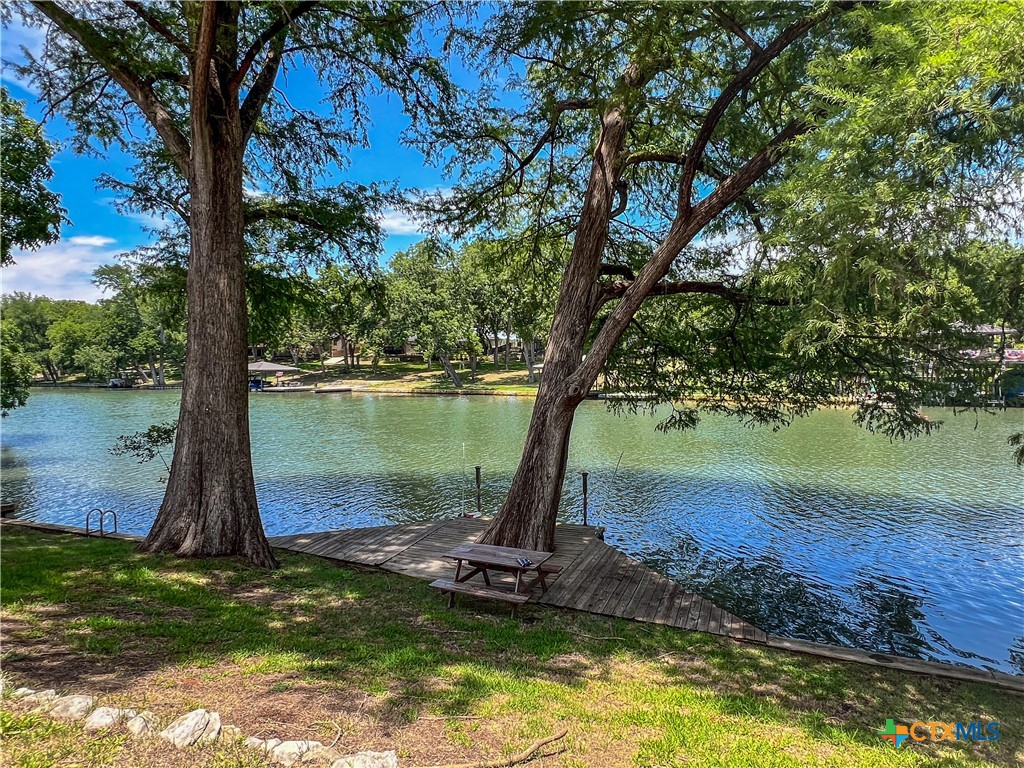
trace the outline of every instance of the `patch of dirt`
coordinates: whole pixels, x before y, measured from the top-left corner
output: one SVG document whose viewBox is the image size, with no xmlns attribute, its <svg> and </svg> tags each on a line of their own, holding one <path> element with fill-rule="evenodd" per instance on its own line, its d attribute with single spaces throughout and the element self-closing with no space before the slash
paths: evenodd
<svg viewBox="0 0 1024 768">
<path fill-rule="evenodd" d="M 156 714 L 162 727 L 185 712 L 200 707 L 220 713 L 223 723 L 237 725 L 245 735 L 267 738 L 318 740 L 345 753 L 366 750 L 397 750 L 407 765 L 467 762 L 499 756 L 510 736 L 525 727 L 517 715 L 492 722 L 472 720 L 473 728 L 454 733 L 448 729 L 449 720 L 421 712 L 417 698 L 391 694 L 376 696 L 342 685 L 310 685 L 290 675 L 245 673 L 237 666 L 227 664 L 197 669 L 152 671 L 137 677 L 126 676 L 121 669 L 104 669 L 102 663 L 65 651 L 60 665 L 47 663 L 58 652 L 42 655 L 37 648 L 30 663 L 5 664 L 5 671 L 20 685 L 41 689 L 54 686 L 59 692 L 96 694 L 103 704 L 150 710 Z M 131 749 L 140 761 L 133 765 L 193 765 L 175 760 L 149 762 L 149 751 Z M 67 689 L 67 670 L 88 663 L 90 672 L 77 674 L 75 686 Z"/>
</svg>

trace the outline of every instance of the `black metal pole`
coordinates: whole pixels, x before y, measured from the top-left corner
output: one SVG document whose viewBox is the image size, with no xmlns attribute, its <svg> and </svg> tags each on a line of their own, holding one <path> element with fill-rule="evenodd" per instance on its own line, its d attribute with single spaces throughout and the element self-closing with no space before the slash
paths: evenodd
<svg viewBox="0 0 1024 768">
<path fill-rule="evenodd" d="M 588 472 L 582 472 L 583 505 L 583 525 L 587 525 L 588 519 Z"/>
<path fill-rule="evenodd" d="M 481 482 L 481 466 L 477 465 L 475 468 L 476 490 L 476 504 L 478 516 L 482 514 Z"/>
</svg>

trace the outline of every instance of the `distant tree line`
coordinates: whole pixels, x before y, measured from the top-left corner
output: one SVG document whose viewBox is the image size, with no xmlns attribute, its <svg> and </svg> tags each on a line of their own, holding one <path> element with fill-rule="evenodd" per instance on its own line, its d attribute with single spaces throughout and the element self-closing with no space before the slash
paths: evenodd
<svg viewBox="0 0 1024 768">
<path fill-rule="evenodd" d="M 509 338 L 519 338 L 516 354 L 525 357 L 531 382 L 535 380 L 534 364 L 539 360 L 557 283 L 557 271 L 534 271 L 494 243 L 475 242 L 457 249 L 433 237 L 396 254 L 384 268 L 361 269 L 346 263 L 330 263 L 311 276 L 275 280 L 264 267 L 252 264 L 247 289 L 250 317 L 248 341 L 253 356 L 288 357 L 295 364 L 325 360 L 338 350 L 342 370 L 366 365 L 375 371 L 382 357 L 410 352 L 420 355 L 429 368 L 436 360 L 455 386 L 463 385 L 455 360 L 464 361 L 473 374 L 482 355 L 491 354 L 494 368 L 509 364 Z M 54 383 L 73 378 L 100 381 L 125 377 L 158 387 L 180 379 L 186 348 L 185 270 L 161 248 L 143 248 L 95 271 L 93 281 L 105 294 L 96 304 L 13 292 L 0 300 L 4 320 L 3 349 L 23 354 L 30 376 Z"/>
</svg>

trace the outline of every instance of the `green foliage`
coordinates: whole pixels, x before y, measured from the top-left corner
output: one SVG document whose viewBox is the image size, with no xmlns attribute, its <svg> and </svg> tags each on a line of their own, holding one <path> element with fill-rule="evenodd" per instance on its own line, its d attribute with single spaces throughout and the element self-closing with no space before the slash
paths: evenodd
<svg viewBox="0 0 1024 768">
<path fill-rule="evenodd" d="M 53 172 L 50 163 L 55 150 L 54 145 L 47 141 L 40 126 L 24 114 L 24 104 L 10 97 L 5 87 L 0 89 L 0 142 L 3 172 L 0 176 L 0 196 L 2 200 L 2 212 L 0 228 L 0 267 L 13 263 L 12 248 L 32 250 L 58 240 L 61 224 L 65 222 L 65 212 L 60 205 L 60 196 L 48 189 L 47 184 L 52 178 Z"/>
<path fill-rule="evenodd" d="M 0 322 L 0 415 L 7 416 L 10 410 L 25 405 L 29 396 L 29 387 L 34 378 L 37 367 L 31 356 L 22 351 L 19 341 L 9 332 L 10 324 L 7 320 Z"/>
<path fill-rule="evenodd" d="M 391 274 L 388 283 L 389 304 L 394 320 L 407 336 L 414 339 L 426 358 L 437 356 L 444 361 L 457 353 L 478 354 L 483 350 L 476 332 L 471 295 L 471 282 L 459 263 L 455 251 L 437 239 L 427 239 L 405 251 L 395 254 L 390 263 Z"/>
<path fill-rule="evenodd" d="M 93 278 L 109 295 L 96 304 L 15 293 L 3 297 L 1 307 L 10 337 L 54 381 L 71 374 L 82 373 L 89 379 L 104 380 L 128 371 L 130 376 L 141 375 L 148 366 L 154 384 L 162 384 L 160 373 L 166 360 L 177 361 L 183 357 L 184 327 L 182 274 L 172 268 L 151 265 L 142 260 L 123 259 L 121 263 L 101 266 Z"/>
<path fill-rule="evenodd" d="M 999 359 L 965 354 L 983 345 L 971 328 L 984 322 L 1019 329 L 1022 288 L 1021 203 L 1024 60 L 1019 44 L 1024 22 L 1017 2 L 927 3 L 895 2 L 861 4 L 748 3 L 712 4 L 512 4 L 489 17 L 481 30 L 463 30 L 458 42 L 493 75 L 494 90 L 464 94 L 460 111 L 436 130 L 459 151 L 436 157 L 460 180 L 453 193 L 434 198 L 432 210 L 457 231 L 501 235 L 529 246 L 545 238 L 592 242 L 603 234 L 596 219 L 577 230 L 604 170 L 592 161 L 604 117 L 618 110 L 627 120 L 621 147 L 614 147 L 615 192 L 599 274 L 573 273 L 567 288 L 574 305 L 596 292 L 590 340 L 611 327 L 625 327 L 603 369 L 605 388 L 626 394 L 614 406 L 638 410 L 662 401 L 678 404 L 664 427 L 692 427 L 702 411 L 718 411 L 777 426 L 837 398 L 856 398 L 859 424 L 897 438 L 927 432 L 935 426 L 918 413 L 919 404 L 953 402 L 982 408 Z M 746 190 L 673 257 L 653 296 L 619 326 L 622 293 L 667 247 L 672 231 L 687 229 L 688 213 L 740 177 Z M 719 110 L 717 105 L 762 49 L 804 18 L 817 20 Z M 772 153 L 773 165 L 751 179 L 741 176 L 753 157 L 792 125 L 800 130 Z M 523 95 L 522 103 L 499 103 L 494 95 L 510 87 Z M 1020 343 L 1012 331 L 1003 343 Z"/>
<path fill-rule="evenodd" d="M 1024 432 L 1019 432 L 1011 435 L 1007 441 L 1010 446 L 1015 448 L 1013 454 L 1015 462 L 1018 467 L 1024 467 Z"/>
<path fill-rule="evenodd" d="M 169 471 L 169 465 L 163 455 L 162 450 L 171 447 L 174 442 L 178 424 L 177 420 L 173 420 L 152 425 L 144 431 L 119 436 L 114 446 L 109 449 L 110 454 L 132 456 L 137 459 L 139 463 L 145 463 L 159 457 Z"/>
</svg>

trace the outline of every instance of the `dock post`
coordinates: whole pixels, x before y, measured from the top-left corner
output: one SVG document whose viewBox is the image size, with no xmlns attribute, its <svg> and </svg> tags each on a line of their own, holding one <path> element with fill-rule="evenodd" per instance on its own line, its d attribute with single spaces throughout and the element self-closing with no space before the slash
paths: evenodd
<svg viewBox="0 0 1024 768">
<path fill-rule="evenodd" d="M 588 525 L 588 472 L 583 471 L 582 476 L 583 504 L 583 525 Z"/>
<path fill-rule="evenodd" d="M 477 515 L 482 517 L 482 507 L 481 484 L 481 466 L 477 465 L 475 468 L 476 494 L 476 501 Z"/>
</svg>

